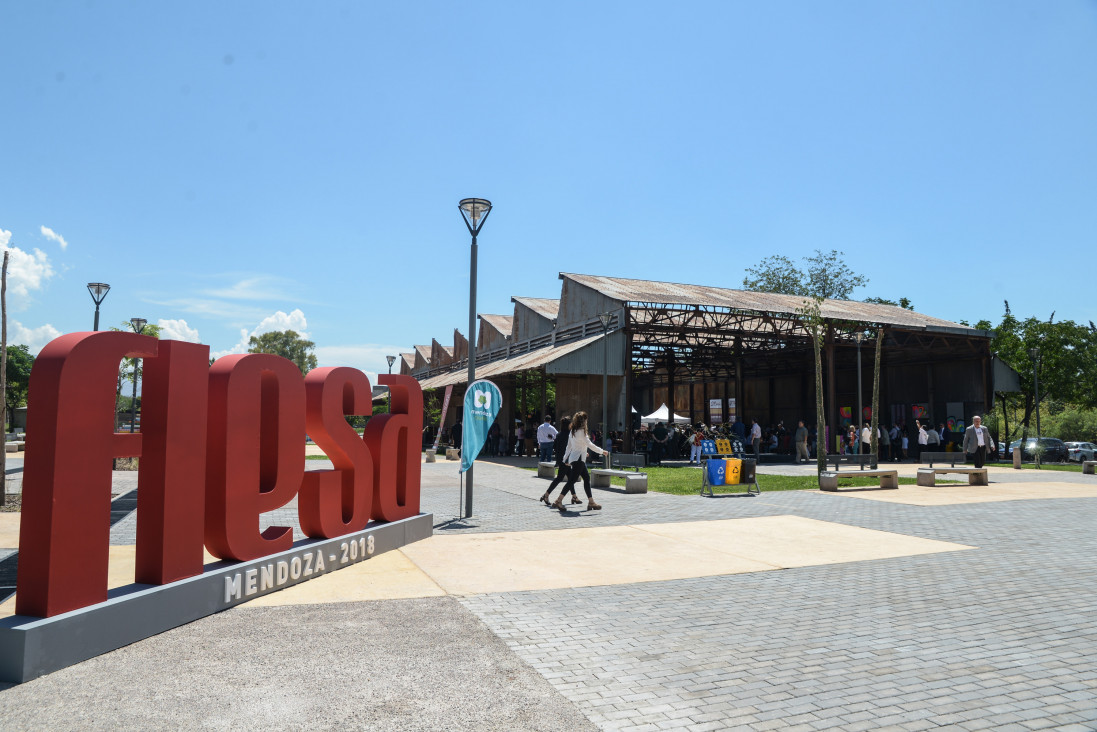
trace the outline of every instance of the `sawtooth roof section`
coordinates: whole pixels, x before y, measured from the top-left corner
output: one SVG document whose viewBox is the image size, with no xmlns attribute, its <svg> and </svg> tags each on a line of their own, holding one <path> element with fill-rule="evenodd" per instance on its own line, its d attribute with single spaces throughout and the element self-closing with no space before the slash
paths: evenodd
<svg viewBox="0 0 1097 732">
<path fill-rule="evenodd" d="M 415 353 L 401 353 L 400 356 L 402 363 L 401 368 L 399 373 L 403 375 L 408 375 L 414 370 L 415 362 Z"/>
<path fill-rule="evenodd" d="M 652 303 L 672 305 L 717 307 L 755 312 L 791 315 L 807 301 L 801 296 L 738 290 L 706 286 L 568 273 L 560 273 L 560 279 L 569 279 L 611 298 L 626 303 Z M 985 333 L 957 323 L 925 315 L 896 306 L 831 299 L 822 302 L 821 315 L 829 319 L 884 324 L 901 328 L 922 329 L 928 328 L 945 329 L 976 334 Z"/>
<path fill-rule="evenodd" d="M 517 297 L 511 297 L 512 302 L 520 303 L 545 318 L 551 320 L 556 318 L 559 310 L 560 300 L 556 299 Z"/>
<path fill-rule="evenodd" d="M 600 333 L 562 346 L 539 349 L 506 359 L 489 363 L 476 369 L 476 379 L 484 378 L 537 368 L 567 355 L 601 339 L 604 336 Z M 467 370 L 460 370 L 437 375 L 421 381 L 420 385 L 424 390 L 467 383 Z"/>
<path fill-rule="evenodd" d="M 429 367 L 431 363 L 431 353 L 432 349 L 431 345 L 414 345 L 415 351 L 417 357 L 413 366 L 417 368 Z"/>
<path fill-rule="evenodd" d="M 481 314 L 479 316 L 482 321 L 501 334 L 508 337 L 511 333 L 513 317 L 509 315 Z"/>
</svg>

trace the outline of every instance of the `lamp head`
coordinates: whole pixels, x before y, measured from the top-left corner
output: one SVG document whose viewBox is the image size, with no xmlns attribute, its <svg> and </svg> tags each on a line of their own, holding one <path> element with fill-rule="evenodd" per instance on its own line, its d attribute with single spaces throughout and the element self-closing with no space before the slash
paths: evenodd
<svg viewBox="0 0 1097 732">
<path fill-rule="evenodd" d="M 141 333 L 146 325 L 148 320 L 141 318 L 131 318 L 130 322 L 133 329 L 135 333 Z"/>
<path fill-rule="evenodd" d="M 101 303 L 110 289 L 110 285 L 105 283 L 88 283 L 87 287 L 93 299 L 97 304 Z"/>
<path fill-rule="evenodd" d="M 390 368 L 396 359 L 396 357 L 392 355 L 387 355 L 386 358 L 388 364 Z"/>
<path fill-rule="evenodd" d="M 473 198 L 468 198 L 460 201 L 459 206 L 470 233 L 474 236 L 478 234 L 492 207 L 491 202 L 485 199 Z"/>
<path fill-rule="evenodd" d="M 603 312 L 598 315 L 599 319 L 602 323 L 603 327 L 608 329 L 610 323 L 612 319 L 612 314 L 608 312 Z"/>
</svg>

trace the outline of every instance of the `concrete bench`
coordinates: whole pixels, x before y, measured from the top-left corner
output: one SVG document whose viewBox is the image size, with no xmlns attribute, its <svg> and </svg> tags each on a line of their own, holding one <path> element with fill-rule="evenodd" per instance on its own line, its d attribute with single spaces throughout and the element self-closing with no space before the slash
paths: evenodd
<svg viewBox="0 0 1097 732">
<path fill-rule="evenodd" d="M 611 483 L 611 477 L 621 477 L 625 479 L 625 493 L 646 493 L 648 489 L 648 478 L 647 473 L 615 469 L 593 469 L 589 471 L 591 475 L 591 486 L 596 487 L 609 487 Z"/>
<path fill-rule="evenodd" d="M 630 467 L 637 471 L 646 466 L 646 456 L 642 454 L 614 453 L 610 453 L 610 463 L 609 468 L 621 468 Z"/>
<path fill-rule="evenodd" d="M 556 464 L 552 462 L 539 462 L 537 476 L 540 478 L 546 478 L 551 479 L 555 477 L 557 472 Z"/>
<path fill-rule="evenodd" d="M 829 464 L 834 463 L 834 470 L 838 472 L 840 464 L 858 464 L 863 472 L 866 466 L 871 464 L 872 460 L 872 456 L 869 452 L 862 454 L 828 454 L 825 462 Z"/>
<path fill-rule="evenodd" d="M 451 447 L 446 449 L 446 460 L 460 460 L 460 450 L 457 448 L 453 448 Z"/>
<path fill-rule="evenodd" d="M 988 472 L 986 468 L 962 467 L 958 468 L 919 468 L 917 471 L 917 485 L 931 487 L 935 486 L 936 475 L 949 473 L 968 474 L 968 485 L 977 485 L 984 486 L 989 484 L 988 477 Z"/>
<path fill-rule="evenodd" d="M 1082 473 L 1091 475 L 1095 474 L 1095 469 L 1097 469 L 1097 461 L 1083 461 L 1082 466 L 1083 468 Z"/>
<path fill-rule="evenodd" d="M 932 468 L 934 463 L 949 463 L 953 468 L 957 463 L 964 464 L 966 461 L 966 455 L 963 451 L 943 452 L 935 452 L 923 451 L 920 456 L 920 462 L 928 464 Z"/>
<path fill-rule="evenodd" d="M 865 470 L 856 474 L 858 477 L 880 477 L 880 489 L 899 489 L 897 470 Z M 838 480 L 840 476 L 839 472 L 821 472 L 819 482 L 820 490 L 834 492 L 838 491 Z M 848 473 L 846 477 L 850 477 Z"/>
<path fill-rule="evenodd" d="M 15 452 L 24 451 L 25 447 L 25 441 L 10 441 L 5 443 L 5 451 L 14 453 Z"/>
</svg>

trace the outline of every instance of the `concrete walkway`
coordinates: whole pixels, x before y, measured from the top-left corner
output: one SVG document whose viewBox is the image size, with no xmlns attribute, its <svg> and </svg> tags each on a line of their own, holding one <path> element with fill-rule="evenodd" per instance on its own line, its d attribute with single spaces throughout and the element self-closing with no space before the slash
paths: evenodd
<svg viewBox="0 0 1097 732">
<path fill-rule="evenodd" d="M 1097 543 L 1097 480 L 1073 473 L 992 469 L 990 486 L 903 486 L 897 491 L 830 494 L 799 490 L 720 498 L 596 491 L 602 511 L 554 511 L 537 502 L 548 482 L 508 461 L 476 463 L 473 519 L 454 519 L 461 504 L 456 463 L 424 464 L 423 508 L 435 514 L 435 537 L 0 693 L 0 728 L 287 729 L 909 729 L 1097 729 Z M 112 528 L 113 570 L 122 583 L 132 556 L 133 516 Z M 294 522 L 294 506 L 265 516 L 264 524 Z M 0 543 L 8 547 L 18 526 L 0 520 Z M 133 474 L 116 474 L 115 493 L 128 493 Z M 807 466 L 763 466 L 766 471 L 814 470 Z"/>
</svg>

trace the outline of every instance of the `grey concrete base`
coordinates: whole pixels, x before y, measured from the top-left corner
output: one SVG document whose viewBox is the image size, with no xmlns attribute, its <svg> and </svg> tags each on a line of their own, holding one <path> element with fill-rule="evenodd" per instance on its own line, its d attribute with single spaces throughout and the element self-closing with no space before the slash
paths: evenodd
<svg viewBox="0 0 1097 732">
<path fill-rule="evenodd" d="M 460 460 L 460 451 L 455 448 L 446 448 L 446 460 Z"/>
<path fill-rule="evenodd" d="M 986 468 L 962 468 L 919 468 L 917 472 L 917 485 L 922 486 L 931 487 L 935 486 L 936 475 L 941 474 L 954 473 L 967 475 L 969 485 L 974 485 L 985 486 L 989 484 L 988 476 L 988 472 Z"/>
<path fill-rule="evenodd" d="M 611 487 L 611 477 L 623 477 L 625 481 L 625 493 L 648 493 L 648 474 L 630 471 L 603 469 L 594 469 L 590 471 L 592 487 Z"/>
<path fill-rule="evenodd" d="M 1095 468 L 1097 468 L 1097 461 L 1083 461 L 1083 474 L 1091 475 L 1095 474 Z"/>
<path fill-rule="evenodd" d="M 0 681 L 21 683 L 224 610 L 257 597 L 289 587 L 433 535 L 433 515 L 421 514 L 401 521 L 373 525 L 361 531 L 334 539 L 298 541 L 290 550 L 247 562 L 221 561 L 207 565 L 204 574 L 162 586 L 134 584 L 110 591 L 108 601 L 45 619 L 15 615 L 0 621 Z"/>
<path fill-rule="evenodd" d="M 898 489 L 898 474 L 896 470 L 866 470 L 846 475 L 846 477 L 880 477 L 880 489 Z M 839 490 L 838 485 L 839 474 L 835 472 L 820 472 L 819 485 L 821 490 L 825 491 L 836 492 Z"/>
<path fill-rule="evenodd" d="M 551 479 L 555 477 L 556 473 L 556 468 L 555 463 L 547 462 L 538 462 L 538 477 Z"/>
<path fill-rule="evenodd" d="M 425 456 L 425 462 L 431 463 L 436 462 L 437 455 L 436 450 L 431 449 L 431 450 L 426 451 Z"/>
</svg>

